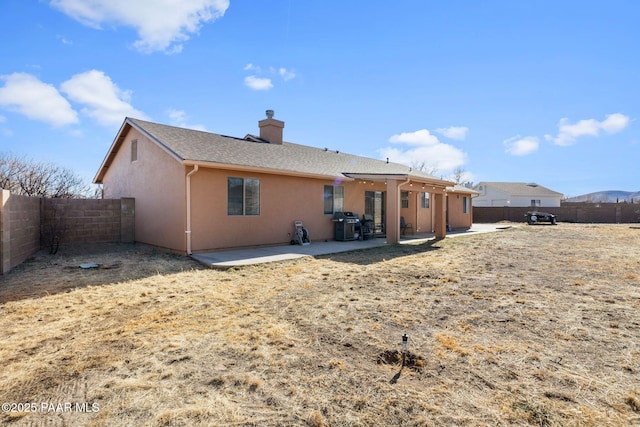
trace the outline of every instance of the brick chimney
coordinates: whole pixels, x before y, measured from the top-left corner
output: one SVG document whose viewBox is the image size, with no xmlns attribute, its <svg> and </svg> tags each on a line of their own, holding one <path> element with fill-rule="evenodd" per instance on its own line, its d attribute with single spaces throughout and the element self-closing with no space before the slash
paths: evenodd
<svg viewBox="0 0 640 427">
<path fill-rule="evenodd" d="M 273 144 L 283 144 L 283 134 L 284 122 L 274 119 L 273 120 L 274 110 L 266 110 L 266 114 L 267 118 L 260 121 L 258 123 L 260 131 L 260 138 L 268 141 Z"/>
</svg>

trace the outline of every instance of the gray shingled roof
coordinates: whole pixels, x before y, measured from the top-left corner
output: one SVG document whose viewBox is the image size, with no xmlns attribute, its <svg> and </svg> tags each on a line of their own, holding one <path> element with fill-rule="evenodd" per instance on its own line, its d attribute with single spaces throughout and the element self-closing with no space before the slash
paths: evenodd
<svg viewBox="0 0 640 427">
<path fill-rule="evenodd" d="M 407 174 L 412 177 L 440 181 L 440 179 L 419 171 L 414 171 L 406 165 L 328 150 L 286 142 L 281 145 L 262 142 L 258 137 L 239 138 L 160 124 L 127 117 L 128 122 L 166 148 L 182 161 L 207 162 L 261 168 L 280 171 L 325 176 L 334 178 L 343 177 L 345 173 L 386 174 Z"/>
<path fill-rule="evenodd" d="M 559 193 L 542 186 L 535 183 L 502 182 L 480 182 L 473 188 L 477 190 L 478 186 L 483 185 L 489 186 L 508 193 L 514 196 L 562 196 L 562 193 Z"/>
<path fill-rule="evenodd" d="M 461 193 L 465 193 L 474 195 L 475 194 L 479 194 L 479 192 L 475 190 L 464 185 L 459 184 L 455 184 L 455 185 L 451 187 L 447 187 L 447 191 L 450 192 Z"/>
</svg>

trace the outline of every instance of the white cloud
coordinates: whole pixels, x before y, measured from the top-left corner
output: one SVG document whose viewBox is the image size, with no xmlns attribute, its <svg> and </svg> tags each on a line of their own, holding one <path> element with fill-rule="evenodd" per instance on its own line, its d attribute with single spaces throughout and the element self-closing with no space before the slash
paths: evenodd
<svg viewBox="0 0 640 427">
<path fill-rule="evenodd" d="M 387 158 L 391 161 L 408 165 L 413 165 L 422 163 L 430 165 L 435 168 L 441 173 L 451 171 L 458 167 L 462 166 L 466 160 L 466 154 L 461 150 L 451 145 L 440 142 L 437 137 L 433 135 L 426 129 L 422 129 L 414 132 L 406 132 L 394 135 L 389 138 L 389 141 L 394 144 L 405 144 L 413 147 L 404 150 L 394 147 L 386 147 L 379 150 L 378 151 L 382 159 Z"/>
<path fill-rule="evenodd" d="M 174 53 L 182 51 L 182 43 L 188 40 L 192 34 L 197 34 L 202 25 L 223 16 L 229 6 L 229 0 L 73 0 L 52 0 L 51 5 L 65 14 L 87 26 L 98 29 L 104 24 L 131 27 L 137 31 L 139 39 L 134 42 L 134 47 L 142 52 L 148 53 L 156 51 L 164 51 L 168 53 Z"/>
<path fill-rule="evenodd" d="M 261 73 L 261 68 L 252 64 L 253 63 L 249 63 L 242 69 L 246 71 L 251 71 L 257 73 Z"/>
<path fill-rule="evenodd" d="M 187 118 L 186 112 L 182 110 L 172 109 L 166 110 L 166 112 L 170 119 L 170 123 L 174 126 L 203 131 L 208 131 L 204 125 L 194 124 L 189 124 Z"/>
<path fill-rule="evenodd" d="M 466 127 L 453 126 L 446 128 L 439 128 L 435 131 L 448 138 L 461 141 L 465 139 L 469 129 Z"/>
<path fill-rule="evenodd" d="M 607 115 L 605 119 L 601 124 L 601 128 L 608 133 L 616 133 L 621 131 L 627 127 L 629 123 L 629 117 L 619 113 L 614 113 L 616 114 Z"/>
<path fill-rule="evenodd" d="M 56 38 L 60 40 L 63 44 L 67 45 L 71 45 L 74 43 L 65 37 L 60 35 L 57 35 Z"/>
<path fill-rule="evenodd" d="M 62 96 L 54 86 L 44 83 L 34 76 L 26 73 L 14 73 L 10 75 L 1 76 L 0 79 L 5 81 L 4 87 L 0 88 L 0 105 L 24 115 L 31 119 L 45 122 L 57 127 L 78 123 L 77 114 L 66 99 Z"/>
<path fill-rule="evenodd" d="M 389 138 L 389 141 L 393 143 L 402 143 L 412 145 L 432 145 L 439 144 L 440 142 L 437 137 L 433 135 L 426 129 L 422 129 L 414 132 L 406 132 L 394 135 Z"/>
<path fill-rule="evenodd" d="M 13 134 L 11 130 L 6 128 L 3 126 L 1 126 L 0 129 L 0 133 L 4 136 L 10 137 Z M 6 117 L 2 115 L 0 115 L 0 124 L 2 124 L 6 122 Z"/>
<path fill-rule="evenodd" d="M 629 117 L 619 113 L 607 115 L 603 121 L 599 121 L 595 119 L 583 119 L 574 124 L 570 123 L 568 118 L 562 118 L 558 124 L 558 134 L 554 137 L 551 135 L 545 135 L 545 139 L 552 141 L 556 144 L 562 146 L 568 146 L 574 144 L 579 137 L 586 136 L 591 136 L 596 137 L 600 135 L 601 131 L 608 133 L 616 133 L 621 131 L 628 126 L 629 121 Z"/>
<path fill-rule="evenodd" d="M 262 67 L 255 65 L 252 63 L 248 63 L 243 69 L 244 71 L 248 71 L 252 73 L 252 75 L 245 77 L 244 82 L 247 87 L 256 90 L 268 90 L 274 87 L 273 82 L 273 77 L 279 76 L 286 82 L 295 78 L 297 74 L 293 71 L 283 67 L 277 69 L 271 66 L 267 67 L 264 73 Z M 261 77 L 266 74 L 269 77 Z"/>
<path fill-rule="evenodd" d="M 280 75 L 283 79 L 284 81 L 288 81 L 294 79 L 296 76 L 295 72 L 291 70 L 287 70 L 286 68 L 282 67 L 278 69 L 278 71 Z"/>
<path fill-rule="evenodd" d="M 169 117 L 171 121 L 172 125 L 176 125 L 178 126 L 185 122 L 186 117 L 186 113 L 182 110 L 169 109 L 168 111 L 167 109 L 167 114 Z"/>
<path fill-rule="evenodd" d="M 61 90 L 73 101 L 85 105 L 81 112 L 93 118 L 102 124 L 107 126 L 120 124 L 127 116 L 143 119 L 148 118 L 144 113 L 136 109 L 129 103 L 130 99 L 130 92 L 122 90 L 106 75 L 102 71 L 93 70 L 75 75 L 61 85 Z"/>
<path fill-rule="evenodd" d="M 246 86 L 254 90 L 270 90 L 273 86 L 272 82 L 270 78 L 262 78 L 253 75 L 245 77 L 244 82 Z"/>
<path fill-rule="evenodd" d="M 505 149 L 506 152 L 515 156 L 522 156 L 530 154 L 538 150 L 539 146 L 539 141 L 537 137 L 522 137 L 519 135 L 504 141 Z"/>
</svg>

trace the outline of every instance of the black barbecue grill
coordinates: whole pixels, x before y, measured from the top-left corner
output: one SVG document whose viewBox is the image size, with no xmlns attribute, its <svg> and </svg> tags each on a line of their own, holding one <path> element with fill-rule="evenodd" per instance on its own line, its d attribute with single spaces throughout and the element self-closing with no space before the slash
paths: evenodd
<svg viewBox="0 0 640 427">
<path fill-rule="evenodd" d="M 335 240 L 340 241 L 356 240 L 360 233 L 360 222 L 357 214 L 350 212 L 335 212 L 332 220 L 335 224 Z"/>
</svg>

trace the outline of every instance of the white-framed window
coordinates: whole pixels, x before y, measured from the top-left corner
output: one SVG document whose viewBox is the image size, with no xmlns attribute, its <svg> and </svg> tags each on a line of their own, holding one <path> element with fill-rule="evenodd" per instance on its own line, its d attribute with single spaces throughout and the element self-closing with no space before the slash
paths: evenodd
<svg viewBox="0 0 640 427">
<path fill-rule="evenodd" d="M 407 191 L 401 191 L 401 208 L 409 208 L 409 192 Z"/>
<path fill-rule="evenodd" d="M 430 206 L 430 193 L 426 192 L 422 192 L 421 195 L 421 208 L 428 209 Z"/>
<path fill-rule="evenodd" d="M 532 199 L 531 202 L 531 206 L 534 207 L 540 207 L 541 205 L 541 200 Z"/>
<path fill-rule="evenodd" d="M 260 215 L 260 179 L 250 178 L 228 177 L 228 215 L 233 216 L 255 216 Z"/>
<path fill-rule="evenodd" d="M 138 157 L 138 141 L 139 140 L 135 139 L 131 141 L 131 162 L 133 162 L 137 161 Z"/>
<path fill-rule="evenodd" d="M 464 215 L 465 214 L 468 214 L 470 211 L 470 199 L 468 196 L 464 196 L 463 199 L 463 206 L 462 206 Z"/>
<path fill-rule="evenodd" d="M 324 185 L 324 214 L 333 214 L 336 212 L 344 212 L 344 186 Z"/>
</svg>

